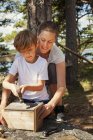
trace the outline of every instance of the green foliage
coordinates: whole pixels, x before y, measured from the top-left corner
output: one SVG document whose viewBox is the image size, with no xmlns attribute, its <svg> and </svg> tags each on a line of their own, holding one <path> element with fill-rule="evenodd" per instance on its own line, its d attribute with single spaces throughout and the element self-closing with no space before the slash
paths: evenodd
<svg viewBox="0 0 93 140">
<path fill-rule="evenodd" d="M 25 19 L 27 19 L 27 2 L 29 2 L 25 0 L 23 3 L 21 0 L 1 0 L 0 2 L 0 6 L 3 8 L 0 8 L 0 12 L 16 12 L 23 13 L 24 17 L 23 17 L 24 19 L 19 21 L 16 22 L 18 23 L 15 23 L 14 27 L 18 28 L 19 27 L 25 27 L 26 25 L 24 18 Z M 66 39 L 66 28 L 65 15 L 66 17 L 65 12 L 65 0 L 53 0 L 52 3 L 52 20 L 57 23 L 57 24 L 59 28 L 59 34 L 62 41 Z M 76 3 L 76 8 L 77 14 L 79 17 L 80 18 L 84 13 L 88 14 L 88 18 L 90 18 L 87 20 L 92 21 L 93 21 L 93 18 L 92 13 L 90 16 L 91 10 L 92 9 L 88 7 L 91 7 L 89 2 L 87 0 L 86 2 L 79 0 L 77 0 Z M 83 39 L 84 37 L 86 41 L 87 39 L 88 38 L 93 36 L 93 26 L 90 22 L 90 25 L 88 27 L 80 29 L 80 25 L 77 25 L 78 30 L 80 30 L 79 35 L 81 43 L 83 42 Z M 13 33 L 12 34 L 6 35 L 4 38 L 5 41 L 9 41 L 13 39 L 16 36 Z M 12 19 L 5 19 L 1 21 L 3 25 L 7 25 L 11 22 L 13 22 Z M 76 17 L 77 22 L 78 21 L 78 17 Z M 3 38 L 0 40 L 3 41 Z M 88 46 L 89 48 L 89 44 L 87 44 Z M 65 45 L 64 42 L 63 45 Z M 1 26 L 1 22 L 0 24 Z M 90 44 L 91 46 L 91 43 Z"/>
<path fill-rule="evenodd" d="M 3 42 L 4 40 L 1 36 L 0 38 L 0 42 Z"/>
<path fill-rule="evenodd" d="M 4 0 L 6 1 L 2 0 L 4 1 L 0 1 L 0 5 L 4 7 L 2 8 L 0 8 L 0 12 L 9 12 L 18 11 L 20 3 L 20 1 L 18 0 L 14 1 L 16 0 Z"/>
<path fill-rule="evenodd" d="M 93 82 L 93 68 L 92 64 L 83 64 L 79 67 L 81 67 L 80 72 L 80 79 L 82 79 L 84 81 L 88 81 Z"/>
<path fill-rule="evenodd" d="M 20 5 L 19 3 L 19 5 L 18 12 L 22 12 L 25 13 L 26 9 L 26 3 L 24 1 L 24 3 Z"/>
<path fill-rule="evenodd" d="M 0 68 L 0 72 L 6 72 L 7 71 L 7 67 L 3 64 L 4 65 Z"/>
<path fill-rule="evenodd" d="M 8 51 L 7 53 L 8 49 L 6 46 L 7 45 L 1 44 L 0 44 L 0 56 L 5 55 L 3 54 L 8 54 Z M 4 42 L 4 40 L 2 36 L 4 34 L 0 33 L 0 42 Z"/>
<path fill-rule="evenodd" d="M 3 33 L 0 33 L 0 37 L 2 37 Z"/>
<path fill-rule="evenodd" d="M 8 47 L 7 49 L 6 45 L 0 45 L 0 54 L 5 51 L 8 51 Z"/>
<path fill-rule="evenodd" d="M 52 16 L 54 23 L 55 21 L 57 25 L 58 23 L 59 29 L 60 34 L 62 30 L 63 32 L 65 25 L 65 0 L 53 0 L 52 7 L 52 14 L 53 12 Z"/>
<path fill-rule="evenodd" d="M 2 38 L 3 33 L 0 33 L 0 42 L 3 42 L 4 41 L 3 36 Z"/>
<path fill-rule="evenodd" d="M 11 12 L 16 13 L 16 12 L 20 13 L 20 12 L 25 14 L 26 12 L 25 11 L 26 7 L 24 3 L 23 4 L 21 0 L 15 0 L 17 1 L 13 0 L 1 0 L 0 3 L 0 13 L 6 13 L 6 14 L 10 12 L 11 14 Z M 5 18 L 1 20 L 0 23 L 1 27 L 3 25 L 7 25 L 12 22 L 14 21 L 11 19 L 10 19 Z"/>
<path fill-rule="evenodd" d="M 26 22 L 23 20 L 22 20 L 18 22 L 13 26 L 17 28 L 18 27 L 26 27 Z"/>
<path fill-rule="evenodd" d="M 4 37 L 4 41 L 8 42 L 15 38 L 15 37 L 17 33 L 18 32 L 14 31 L 10 34 L 8 34 Z"/>
</svg>

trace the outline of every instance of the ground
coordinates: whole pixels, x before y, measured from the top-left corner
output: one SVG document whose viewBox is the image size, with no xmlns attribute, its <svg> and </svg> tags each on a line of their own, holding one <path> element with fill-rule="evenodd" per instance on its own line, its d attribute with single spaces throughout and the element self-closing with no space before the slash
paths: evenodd
<svg viewBox="0 0 93 140">
<path fill-rule="evenodd" d="M 85 64 L 79 65 L 79 70 L 80 74 L 78 80 L 79 78 L 79 82 L 74 83 L 74 89 L 68 87 L 68 96 L 65 96 L 64 99 L 64 103 L 66 107 L 66 115 L 68 118 L 69 122 L 73 124 L 78 126 L 84 130 L 88 131 L 93 134 L 93 65 L 90 65 L 86 63 Z"/>
<path fill-rule="evenodd" d="M 65 116 L 66 122 L 65 122 L 61 124 L 56 124 L 54 120 L 54 123 L 52 119 L 44 121 L 44 125 L 42 130 L 40 131 L 42 132 L 37 133 L 26 131 L 20 131 L 20 130 L 12 132 L 7 130 L 5 136 L 6 134 L 7 139 L 12 140 L 25 140 L 23 139 L 32 140 L 47 139 L 59 140 L 93 140 L 93 66 L 86 65 L 86 71 L 83 66 L 83 68 L 81 71 L 80 76 L 79 78 L 80 82 L 73 83 L 75 84 L 74 89 L 73 88 L 68 86 L 66 93 L 63 99 L 63 100 L 65 107 Z M 57 127 L 58 125 L 58 129 L 56 130 L 60 131 L 56 133 L 54 130 L 53 135 L 51 132 L 49 136 L 50 137 L 45 138 L 41 136 L 43 135 L 41 134 L 43 131 L 48 129 L 48 130 L 53 128 L 53 129 Z M 83 70 L 83 74 L 82 72 Z"/>
<path fill-rule="evenodd" d="M 64 99 L 64 103 L 66 107 L 66 110 L 65 115 L 70 123 L 75 125 L 81 128 L 82 129 L 87 131 L 93 134 L 93 99 L 92 101 L 93 97 L 93 89 L 89 89 L 91 90 L 83 91 L 80 92 L 80 90 L 74 91 L 70 94 L 72 95 L 70 95 Z"/>
</svg>

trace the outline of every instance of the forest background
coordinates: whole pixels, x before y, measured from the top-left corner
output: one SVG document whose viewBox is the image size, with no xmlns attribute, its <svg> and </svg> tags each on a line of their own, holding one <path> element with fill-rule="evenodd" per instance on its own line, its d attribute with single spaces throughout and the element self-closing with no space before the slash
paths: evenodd
<svg viewBox="0 0 93 140">
<path fill-rule="evenodd" d="M 18 31 L 22 30 L 24 28 L 29 28 L 35 32 L 40 24 L 44 21 L 48 20 L 52 20 L 58 25 L 59 29 L 59 36 L 57 41 L 57 45 L 61 47 L 61 48 L 64 52 L 66 56 L 66 61 L 68 66 L 72 66 L 68 68 L 67 69 L 67 74 L 69 68 L 69 75 L 67 81 L 70 81 L 70 84 L 74 84 L 78 79 L 78 64 L 82 61 L 82 57 L 80 56 L 85 48 L 93 48 L 93 44 L 92 46 L 93 40 L 93 1 L 91 0 L 68 0 L 70 1 L 62 0 L 15 0 L 17 1 L 11 0 L 1 0 L 0 3 L 0 15 L 2 14 L 1 18 L 0 19 L 0 26 L 1 26 L 7 29 L 4 32 L 0 31 L 0 56 L 10 53 L 11 44 L 12 46 L 12 50 L 11 52 L 15 52 L 13 50 L 13 40 Z M 9 25 L 11 25 L 13 29 L 10 34 L 10 31 L 9 33 L 10 28 L 6 28 Z M 84 22 L 80 22 L 85 16 L 86 20 L 84 24 Z M 1 66 L 1 71 L 5 69 L 4 64 Z M 13 13 L 14 17 L 8 15 L 12 15 Z M 89 63 L 86 59 L 85 57 L 85 60 Z"/>
<path fill-rule="evenodd" d="M 0 82 L 1 84 L 4 77 L 8 71 L 9 66 L 10 67 L 11 63 L 10 63 L 16 52 L 13 47 L 13 40 L 17 33 L 18 32 L 23 29 L 28 28 L 36 32 L 39 25 L 44 21 L 51 20 L 55 22 L 58 25 L 59 29 L 59 35 L 57 40 L 56 43 L 62 50 L 65 54 L 66 58 L 66 65 L 67 63 L 66 70 L 67 90 L 68 90 L 66 94 L 70 96 L 68 96 L 64 97 L 64 101 L 66 108 L 68 111 L 68 115 L 70 120 L 74 123 L 83 127 L 87 126 L 88 129 L 93 130 L 93 95 L 93 62 L 91 62 L 82 56 L 82 52 L 86 49 L 93 48 L 93 0 L 0 0 L 0 14 L 4 15 L 0 17 L 0 27 L 4 27 L 4 31 L 3 33 L 1 29 L 0 31 Z M 10 26 L 9 25 L 11 25 L 13 29 L 10 33 L 10 28 L 9 28 L 5 28 Z M 83 18 L 87 19 L 82 22 L 81 22 Z M 9 16 L 9 15 L 13 14 L 14 16 L 13 17 Z M 86 63 L 83 62 L 85 61 Z"/>
</svg>

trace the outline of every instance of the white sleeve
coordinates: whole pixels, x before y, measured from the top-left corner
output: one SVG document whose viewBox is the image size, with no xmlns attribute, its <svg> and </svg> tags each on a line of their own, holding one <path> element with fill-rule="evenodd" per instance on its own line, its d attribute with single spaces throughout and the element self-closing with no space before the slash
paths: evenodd
<svg viewBox="0 0 93 140">
<path fill-rule="evenodd" d="M 50 52 L 49 58 L 48 61 L 49 63 L 53 63 L 57 64 L 62 62 L 65 61 L 65 56 L 61 50 L 60 48 L 55 45 L 54 45 Z"/>
<path fill-rule="evenodd" d="M 14 58 L 15 59 L 21 56 L 22 55 L 18 52 L 17 52 Z"/>
<path fill-rule="evenodd" d="M 15 75 L 18 73 L 18 60 L 16 58 L 12 65 L 9 71 L 10 74 Z"/>
<path fill-rule="evenodd" d="M 42 65 L 41 70 L 38 76 L 38 80 L 48 80 L 48 64 L 46 60 L 45 60 Z"/>
<path fill-rule="evenodd" d="M 65 56 L 61 50 L 61 49 L 57 47 L 56 51 L 54 52 L 56 52 L 54 56 L 55 65 L 56 64 L 61 63 L 61 62 L 65 61 Z"/>
</svg>

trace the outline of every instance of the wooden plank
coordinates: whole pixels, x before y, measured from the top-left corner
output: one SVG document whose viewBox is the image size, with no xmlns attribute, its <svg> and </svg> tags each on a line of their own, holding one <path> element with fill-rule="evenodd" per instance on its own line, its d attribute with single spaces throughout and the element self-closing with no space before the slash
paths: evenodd
<svg viewBox="0 0 93 140">
<path fill-rule="evenodd" d="M 28 111 L 26 110 L 30 111 L 35 109 L 36 108 L 37 108 L 42 105 L 42 103 L 36 104 L 38 103 L 26 103 L 28 104 L 24 103 L 16 102 L 12 102 L 12 103 L 8 105 L 5 109 L 7 111 L 11 111 L 9 110 L 13 111 L 16 110 L 16 111 L 20 110 L 18 111 Z"/>
<path fill-rule="evenodd" d="M 39 118 L 38 113 L 40 111 L 42 107 L 40 104 L 39 106 L 35 108 L 35 114 L 34 118 L 35 117 L 34 121 L 35 121 L 34 129 L 35 133 L 37 131 L 39 131 L 43 124 L 43 120 Z"/>
<path fill-rule="evenodd" d="M 18 112 L 20 111 L 10 111 L 6 112 L 6 110 L 3 115 L 3 116 L 5 120 L 8 125 L 8 128 L 17 129 L 32 130 L 34 130 L 34 114 L 31 110 L 30 112 L 26 111 L 25 112 L 23 111 Z"/>
</svg>

